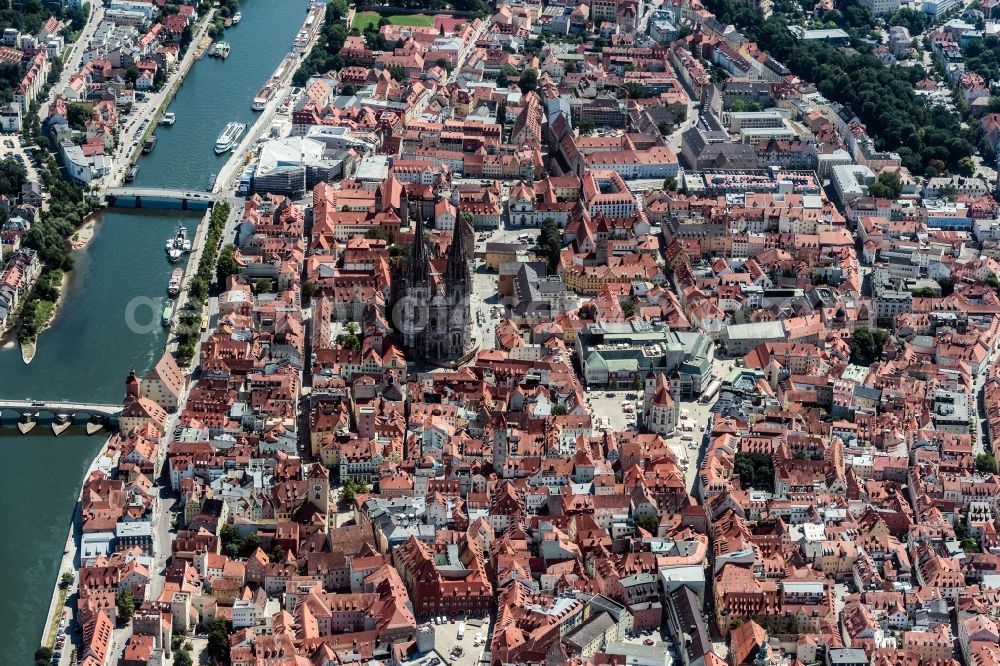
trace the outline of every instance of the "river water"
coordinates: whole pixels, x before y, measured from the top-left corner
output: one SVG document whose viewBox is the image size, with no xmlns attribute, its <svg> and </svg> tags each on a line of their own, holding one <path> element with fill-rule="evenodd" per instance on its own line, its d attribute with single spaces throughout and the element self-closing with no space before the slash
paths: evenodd
<svg viewBox="0 0 1000 666">
<path fill-rule="evenodd" d="M 182 223 L 192 235 L 201 215 L 176 212 L 136 212 L 118 210 L 102 213 L 93 241 L 77 255 L 60 310 L 51 327 L 39 336 L 37 356 L 25 367 L 16 346 L 0 349 L 0 397 L 111 403 L 122 400 L 127 371 L 146 372 L 162 354 L 166 334 L 158 324 L 172 265 L 165 260 L 164 243 Z M 0 515 L 0 571 L 4 571 L 4 589 L 0 596 L 0 664 L 29 664 L 39 640 L 82 475 L 104 440 L 103 436 L 87 437 L 76 428 L 56 439 L 40 424 L 30 436 L 19 436 L 8 413 L 0 434 L 0 499 L 5 509 Z M 142 157 L 136 185 L 204 190 L 210 175 L 220 170 L 227 156 L 214 155 L 215 138 L 228 121 L 253 122 L 252 98 L 284 57 L 305 17 L 307 3 L 301 0 L 242 0 L 243 21 L 224 36 L 233 48 L 227 61 L 205 58 L 194 65 L 169 109 L 178 117 L 175 126 L 158 128 L 158 144 L 152 154 Z"/>
</svg>

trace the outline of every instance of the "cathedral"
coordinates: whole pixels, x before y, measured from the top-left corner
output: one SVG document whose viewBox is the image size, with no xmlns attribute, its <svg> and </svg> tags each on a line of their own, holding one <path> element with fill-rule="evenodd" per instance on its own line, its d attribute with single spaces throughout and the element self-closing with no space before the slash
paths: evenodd
<svg viewBox="0 0 1000 666">
<path fill-rule="evenodd" d="M 472 348 L 471 296 L 473 283 L 466 237 L 474 238 L 474 232 L 466 221 L 456 221 L 446 259 L 432 259 L 425 243 L 422 216 L 418 215 L 415 224 L 415 233 L 401 275 L 401 286 L 394 314 L 402 336 L 404 349 L 410 359 L 449 360 L 460 357 Z"/>
</svg>

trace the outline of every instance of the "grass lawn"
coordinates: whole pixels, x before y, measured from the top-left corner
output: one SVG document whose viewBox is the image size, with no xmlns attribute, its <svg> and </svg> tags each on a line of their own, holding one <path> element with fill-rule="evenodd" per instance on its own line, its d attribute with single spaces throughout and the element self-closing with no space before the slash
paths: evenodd
<svg viewBox="0 0 1000 666">
<path fill-rule="evenodd" d="M 378 23 L 379 15 L 374 12 L 358 12 L 355 16 L 351 27 L 363 32 L 370 25 L 377 25 Z"/>
<path fill-rule="evenodd" d="M 418 14 L 416 15 L 399 15 L 388 17 L 389 24 L 419 27 L 433 27 L 436 19 L 432 16 Z"/>
<path fill-rule="evenodd" d="M 398 25 L 420 27 L 433 27 L 435 21 L 434 17 L 420 14 L 414 15 L 397 15 L 388 17 L 389 24 Z M 379 15 L 374 12 L 361 12 L 356 14 L 351 27 L 363 32 L 369 25 L 378 25 Z"/>
</svg>

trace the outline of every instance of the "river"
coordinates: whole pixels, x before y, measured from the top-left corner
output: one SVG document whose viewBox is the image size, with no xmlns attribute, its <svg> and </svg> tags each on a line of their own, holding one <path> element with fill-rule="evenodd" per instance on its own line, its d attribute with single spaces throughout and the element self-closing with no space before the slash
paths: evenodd
<svg viewBox="0 0 1000 666">
<path fill-rule="evenodd" d="M 0 349 L 0 397 L 72 400 L 107 403 L 122 400 L 127 371 L 146 372 L 162 353 L 166 334 L 158 323 L 172 266 L 165 259 L 164 244 L 180 223 L 192 233 L 200 218 L 196 213 L 104 211 L 91 244 L 75 255 L 75 270 L 70 274 L 62 305 L 51 327 L 39 336 L 37 356 L 25 367 L 16 346 Z M 7 508 L 0 516 L 0 570 L 5 571 L 5 590 L 0 596 L 0 664 L 29 664 L 38 644 L 82 475 L 104 440 L 103 436 L 87 437 L 77 428 L 57 439 L 44 431 L 41 423 L 30 436 L 19 436 L 8 413 L 4 427 L 0 428 L 0 497 Z M 214 155 L 215 138 L 228 121 L 252 122 L 255 117 L 249 103 L 286 54 L 305 16 L 306 2 L 298 0 L 242 0 L 243 21 L 225 34 L 233 49 L 227 61 L 205 58 L 195 64 L 169 108 L 178 117 L 175 126 L 158 128 L 158 145 L 151 155 L 142 157 L 136 185 L 204 189 L 210 174 L 219 171 L 227 156 Z"/>
</svg>

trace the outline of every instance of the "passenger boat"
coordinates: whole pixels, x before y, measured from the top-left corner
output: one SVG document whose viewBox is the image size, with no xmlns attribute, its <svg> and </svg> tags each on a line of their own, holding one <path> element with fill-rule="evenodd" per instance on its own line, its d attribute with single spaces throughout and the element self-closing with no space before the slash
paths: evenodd
<svg viewBox="0 0 1000 666">
<path fill-rule="evenodd" d="M 183 270 L 180 268 L 175 268 L 171 275 L 167 290 L 168 295 L 173 296 L 178 295 L 181 289 L 183 276 Z"/>
<path fill-rule="evenodd" d="M 173 314 L 173 303 L 167 303 L 163 310 L 161 319 L 161 323 L 163 327 L 169 328 Z"/>
<path fill-rule="evenodd" d="M 176 115 L 172 112 L 167 112 L 162 117 L 159 122 L 160 125 L 169 126 L 173 125 L 176 120 Z"/>
<path fill-rule="evenodd" d="M 184 253 L 190 251 L 192 246 L 191 241 L 187 239 L 187 230 L 183 225 L 179 225 L 174 237 L 168 240 L 165 247 L 168 257 L 172 263 L 179 260 Z"/>
<path fill-rule="evenodd" d="M 255 111 L 262 111 L 266 108 L 267 104 L 288 78 L 294 70 L 299 57 L 294 53 L 289 53 L 282 61 L 271 77 L 259 91 L 253 100 L 251 108 Z"/>
<path fill-rule="evenodd" d="M 210 192 L 214 189 L 217 179 L 217 174 L 213 173 L 209 178 L 207 187 L 206 191 Z"/>
<path fill-rule="evenodd" d="M 124 179 L 125 182 L 133 182 L 137 175 L 139 168 L 138 164 L 132 164 L 126 172 Z"/>
<path fill-rule="evenodd" d="M 144 143 L 142 149 L 142 154 L 148 154 L 152 152 L 157 142 L 157 136 L 154 132 Z"/>
<path fill-rule="evenodd" d="M 216 154 L 226 153 L 232 149 L 246 130 L 247 124 L 235 122 L 230 122 L 219 135 L 215 147 Z"/>
</svg>

